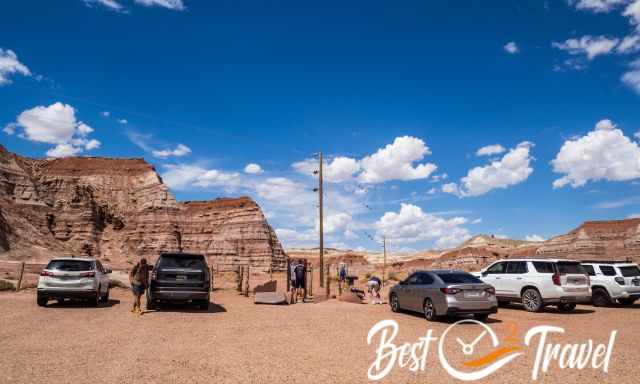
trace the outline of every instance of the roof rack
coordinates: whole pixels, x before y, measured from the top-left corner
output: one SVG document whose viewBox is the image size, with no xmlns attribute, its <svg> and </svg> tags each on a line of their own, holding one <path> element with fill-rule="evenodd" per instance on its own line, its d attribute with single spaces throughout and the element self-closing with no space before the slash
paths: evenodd
<svg viewBox="0 0 640 384">
<path fill-rule="evenodd" d="M 630 263 L 633 261 L 629 258 L 625 260 L 580 260 L 581 263 L 588 263 L 607 264 L 615 264 Z"/>
</svg>

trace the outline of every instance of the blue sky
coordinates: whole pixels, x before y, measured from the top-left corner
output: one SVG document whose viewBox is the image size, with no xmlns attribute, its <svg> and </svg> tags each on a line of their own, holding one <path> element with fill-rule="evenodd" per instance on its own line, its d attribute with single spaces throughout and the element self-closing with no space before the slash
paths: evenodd
<svg viewBox="0 0 640 384">
<path fill-rule="evenodd" d="M 25 1 L 3 3 L 0 23 L 0 141 L 12 151 L 32 157 L 79 155 L 87 156 L 144 157 L 154 165 L 180 200 L 249 195 L 258 201 L 287 247 L 317 245 L 313 154 L 322 150 L 327 159 L 326 223 L 329 246 L 378 249 L 366 234 L 389 237 L 392 251 L 451 246 L 479 232 L 519 238 L 535 236 L 546 238 L 568 231 L 585 220 L 625 218 L 640 213 L 640 150 L 636 133 L 640 131 L 640 0 L 608 0 L 477 2 L 375 1 L 280 2 L 169 0 L 70 0 L 53 2 Z"/>
</svg>

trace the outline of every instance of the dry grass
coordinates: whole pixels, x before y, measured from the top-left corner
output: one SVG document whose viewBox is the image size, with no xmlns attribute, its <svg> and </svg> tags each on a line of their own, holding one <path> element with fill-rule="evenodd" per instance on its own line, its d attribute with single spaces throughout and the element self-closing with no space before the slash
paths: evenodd
<svg viewBox="0 0 640 384">
<path fill-rule="evenodd" d="M 6 291 L 15 290 L 15 286 L 12 282 L 5 280 L 0 280 L 0 291 Z"/>
</svg>

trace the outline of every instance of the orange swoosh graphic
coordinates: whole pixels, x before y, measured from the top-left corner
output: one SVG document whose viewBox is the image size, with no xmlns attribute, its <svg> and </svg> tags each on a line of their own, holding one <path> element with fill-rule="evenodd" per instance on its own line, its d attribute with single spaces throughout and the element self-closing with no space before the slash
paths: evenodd
<svg viewBox="0 0 640 384">
<path fill-rule="evenodd" d="M 477 359 L 462 363 L 466 366 L 471 367 L 477 367 L 485 365 L 495 361 L 501 357 L 514 351 L 520 350 L 520 347 L 504 347 L 496 350 L 484 356 Z"/>
</svg>

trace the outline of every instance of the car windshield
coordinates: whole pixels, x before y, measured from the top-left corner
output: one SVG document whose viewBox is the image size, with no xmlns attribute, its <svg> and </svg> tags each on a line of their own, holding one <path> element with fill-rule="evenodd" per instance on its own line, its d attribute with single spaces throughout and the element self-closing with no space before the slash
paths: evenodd
<svg viewBox="0 0 640 384">
<path fill-rule="evenodd" d="M 585 270 L 581 264 L 577 262 L 558 262 L 557 264 L 558 272 L 561 274 L 587 274 Z"/>
<path fill-rule="evenodd" d="M 436 274 L 446 283 L 449 284 L 474 284 L 483 283 L 479 279 L 470 274 L 466 273 L 461 273 L 440 273 Z"/>
<path fill-rule="evenodd" d="M 623 277 L 633 277 L 640 276 L 640 269 L 636 266 L 628 266 L 624 267 L 619 267 L 621 273 Z"/>
<path fill-rule="evenodd" d="M 159 268 L 174 268 L 197 269 L 204 269 L 204 260 L 203 256 L 197 255 L 162 255 L 159 265 Z"/>
<path fill-rule="evenodd" d="M 84 271 L 88 271 L 92 270 L 92 264 L 90 261 L 74 260 L 53 260 L 47 265 L 46 269 L 51 270 L 64 271 L 69 272 Z"/>
</svg>

